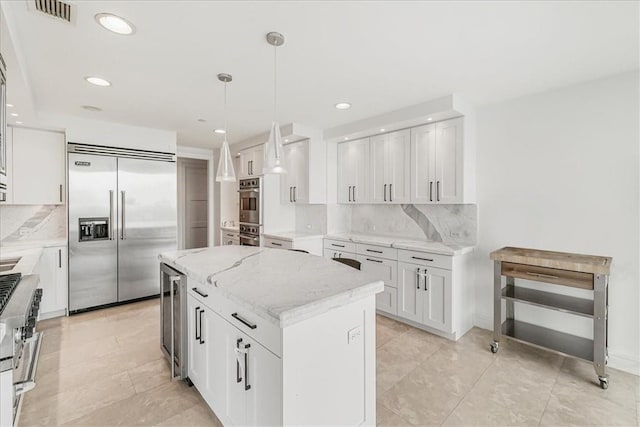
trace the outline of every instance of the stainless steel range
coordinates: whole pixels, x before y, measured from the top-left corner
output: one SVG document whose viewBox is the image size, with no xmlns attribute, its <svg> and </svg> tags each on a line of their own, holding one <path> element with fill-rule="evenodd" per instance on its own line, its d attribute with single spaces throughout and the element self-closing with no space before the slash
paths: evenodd
<svg viewBox="0 0 640 427">
<path fill-rule="evenodd" d="M 35 332 L 35 327 L 42 295 L 42 289 L 36 289 L 40 278 L 36 275 L 22 276 L 18 273 L 0 276 L 0 427 L 17 426 L 23 393 L 35 388 L 35 378 L 42 336 L 42 332 Z"/>
</svg>

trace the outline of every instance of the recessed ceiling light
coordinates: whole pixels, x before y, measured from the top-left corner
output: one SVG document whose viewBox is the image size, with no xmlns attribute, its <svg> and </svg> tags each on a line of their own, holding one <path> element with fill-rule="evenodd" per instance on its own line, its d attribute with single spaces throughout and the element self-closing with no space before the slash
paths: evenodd
<svg viewBox="0 0 640 427">
<path fill-rule="evenodd" d="M 288 139 L 284 139 L 284 142 L 289 142 L 289 140 Z"/>
<path fill-rule="evenodd" d="M 349 140 L 349 138 L 348 137 L 344 137 L 344 140 Z"/>
<path fill-rule="evenodd" d="M 349 109 L 351 106 L 351 104 L 346 102 L 342 102 L 335 104 L 335 108 L 340 110 Z"/>
<path fill-rule="evenodd" d="M 108 30 L 121 35 L 132 35 L 135 31 L 135 27 L 128 21 L 121 17 L 108 13 L 102 13 L 95 15 L 95 20 L 103 27 Z"/>
<path fill-rule="evenodd" d="M 227 132 L 223 129 L 215 129 L 214 132 L 218 134 L 224 134 Z"/>
<path fill-rule="evenodd" d="M 13 104 L 8 103 L 7 102 L 6 107 L 11 108 L 15 107 L 14 106 Z"/>
<path fill-rule="evenodd" d="M 104 87 L 111 86 L 111 82 L 99 77 L 94 77 L 88 76 L 90 77 L 85 77 L 85 80 L 90 83 L 94 85 Z"/>
<path fill-rule="evenodd" d="M 23 123 L 22 121 L 16 121 L 15 123 L 19 125 Z"/>
<path fill-rule="evenodd" d="M 426 119 L 429 121 L 430 121 L 434 120 L 430 117 Z"/>
<path fill-rule="evenodd" d="M 206 119 L 199 118 L 198 120 L 197 118 L 197 121 L 202 123 L 206 122 Z"/>
<path fill-rule="evenodd" d="M 80 107 L 88 111 L 98 112 L 103 110 L 102 109 L 98 107 L 90 105 L 83 105 Z"/>
<path fill-rule="evenodd" d="M 18 117 L 20 115 L 16 113 L 11 113 L 11 116 L 16 117 Z"/>
<path fill-rule="evenodd" d="M 382 128 L 381 127 L 380 132 L 384 132 L 385 130 L 386 129 Z"/>
</svg>

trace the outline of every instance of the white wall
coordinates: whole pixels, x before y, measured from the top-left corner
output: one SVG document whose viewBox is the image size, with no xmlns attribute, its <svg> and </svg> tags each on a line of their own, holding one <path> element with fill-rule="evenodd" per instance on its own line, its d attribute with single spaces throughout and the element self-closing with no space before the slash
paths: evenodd
<svg viewBox="0 0 640 427">
<path fill-rule="evenodd" d="M 478 110 L 477 180 L 479 213 L 479 244 L 475 254 L 476 272 L 476 325 L 490 329 L 492 325 L 492 263 L 489 259 L 489 252 L 507 245 L 608 256 L 613 257 L 609 296 L 609 365 L 640 374 L 639 197 L 639 134 L 638 71 L 484 107 Z M 573 322 L 552 312 L 519 307 L 521 318 L 586 336 L 591 334 L 590 323 Z"/>
</svg>

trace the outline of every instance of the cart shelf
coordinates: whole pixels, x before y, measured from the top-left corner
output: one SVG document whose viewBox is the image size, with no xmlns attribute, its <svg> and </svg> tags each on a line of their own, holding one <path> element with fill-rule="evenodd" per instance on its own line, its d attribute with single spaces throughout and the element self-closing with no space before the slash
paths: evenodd
<svg viewBox="0 0 640 427">
<path fill-rule="evenodd" d="M 507 285 L 502 290 L 502 298 L 513 301 L 541 307 L 553 310 L 577 315 L 589 318 L 593 318 L 594 311 L 593 306 L 593 300 L 589 299 L 580 298 L 532 289 Z"/>
</svg>

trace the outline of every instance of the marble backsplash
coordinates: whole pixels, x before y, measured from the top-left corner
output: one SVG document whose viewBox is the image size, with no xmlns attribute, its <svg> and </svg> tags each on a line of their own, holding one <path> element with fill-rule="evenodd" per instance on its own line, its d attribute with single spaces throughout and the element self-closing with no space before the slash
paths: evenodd
<svg viewBox="0 0 640 427">
<path fill-rule="evenodd" d="M 328 205 L 327 209 L 328 227 L 329 233 L 341 233 L 368 234 L 399 237 L 415 240 L 425 240 L 465 246 L 475 245 L 477 240 L 477 206 L 473 204 L 461 205 L 376 205 Z"/>
<path fill-rule="evenodd" d="M 0 207 L 0 244 L 5 243 L 21 241 L 27 242 L 32 241 L 59 239 L 66 239 L 67 235 L 66 212 L 66 207 L 57 205 L 4 205 Z"/>
<path fill-rule="evenodd" d="M 295 231 L 299 232 L 315 234 L 326 234 L 327 230 L 327 205 L 312 205 L 314 204 L 307 205 L 297 204 L 295 207 L 295 218 L 296 224 Z"/>
</svg>

